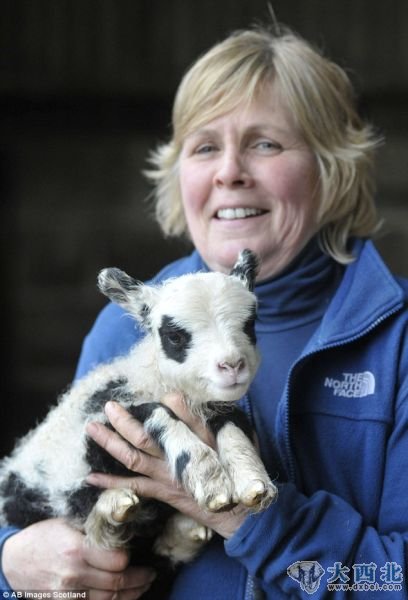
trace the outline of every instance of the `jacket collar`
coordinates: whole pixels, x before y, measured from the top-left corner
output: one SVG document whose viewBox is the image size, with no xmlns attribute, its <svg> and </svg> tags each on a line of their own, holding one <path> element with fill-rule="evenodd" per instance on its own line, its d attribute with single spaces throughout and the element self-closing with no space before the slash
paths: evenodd
<svg viewBox="0 0 408 600">
<path fill-rule="evenodd" d="M 344 343 L 359 337 L 370 330 L 387 317 L 401 309 L 404 304 L 405 295 L 402 289 L 378 253 L 371 241 L 364 241 L 358 238 L 353 245 L 353 255 L 357 258 L 346 269 L 342 280 L 328 308 L 316 333 L 308 346 L 319 347 Z"/>
<path fill-rule="evenodd" d="M 387 317 L 402 308 L 406 299 L 404 292 L 378 253 L 371 241 L 356 239 L 353 244 L 352 253 L 356 258 L 345 270 L 341 281 L 328 307 L 316 332 L 307 345 L 303 354 L 320 349 L 325 346 L 345 343 L 359 337 L 370 330 Z M 176 276 L 187 272 L 208 271 L 208 268 L 196 250 L 191 255 L 171 264 L 171 275 Z M 168 275 L 167 271 L 169 267 L 161 272 L 156 279 L 161 279 Z"/>
</svg>

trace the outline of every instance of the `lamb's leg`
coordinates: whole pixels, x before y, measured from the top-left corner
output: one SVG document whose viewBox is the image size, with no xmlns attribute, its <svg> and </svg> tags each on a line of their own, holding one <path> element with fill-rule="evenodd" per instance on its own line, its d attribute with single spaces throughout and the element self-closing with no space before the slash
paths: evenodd
<svg viewBox="0 0 408 600">
<path fill-rule="evenodd" d="M 261 510 L 267 507 L 277 496 L 277 490 L 270 478 L 250 438 L 252 433 L 246 418 L 239 409 L 235 408 L 228 414 L 222 414 L 212 417 L 208 423 L 216 438 L 219 457 L 221 462 L 233 482 L 235 493 L 235 500 L 254 510 Z"/>
<path fill-rule="evenodd" d="M 139 500 L 132 490 L 128 489 L 106 489 L 99 497 L 96 503 L 89 514 L 85 523 L 85 531 L 87 538 L 87 542 L 91 545 L 109 549 L 125 547 L 131 536 L 131 531 L 127 525 L 128 522 L 133 520 L 138 507 Z"/>
<path fill-rule="evenodd" d="M 135 418 L 144 423 L 144 428 L 165 453 L 173 475 L 196 500 L 200 506 L 214 512 L 226 509 L 231 506 L 233 489 L 231 481 L 221 464 L 216 452 L 200 440 L 170 409 L 159 403 L 149 403 L 131 407 L 130 411 Z"/>
<path fill-rule="evenodd" d="M 186 515 L 180 513 L 176 513 L 170 517 L 162 534 L 155 542 L 155 552 L 159 555 L 168 557 L 174 565 L 180 562 L 187 562 L 193 559 L 201 549 L 211 538 L 213 534 L 212 530 L 198 523 Z"/>
</svg>

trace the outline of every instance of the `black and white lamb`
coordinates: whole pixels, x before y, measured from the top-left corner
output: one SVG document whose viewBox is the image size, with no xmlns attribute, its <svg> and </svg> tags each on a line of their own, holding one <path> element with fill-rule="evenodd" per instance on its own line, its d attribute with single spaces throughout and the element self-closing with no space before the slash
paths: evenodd
<svg viewBox="0 0 408 600">
<path fill-rule="evenodd" d="M 92 420 L 107 423 L 103 405 L 110 399 L 117 401 L 144 425 L 145 430 L 161 448 L 175 477 L 202 507 L 210 511 L 225 510 L 238 501 L 254 510 L 261 510 L 275 498 L 276 490 L 251 442 L 251 430 L 243 414 L 234 403 L 245 394 L 260 362 L 255 343 L 254 324 L 256 313 L 256 298 L 252 291 L 257 265 L 257 257 L 246 249 L 240 255 L 230 274 L 212 273 L 187 274 L 155 286 L 142 284 L 118 269 L 104 269 L 99 276 L 98 283 L 101 291 L 143 325 L 147 335 L 127 355 L 97 367 L 68 390 L 40 424 L 20 440 L 12 454 L 1 461 L 0 468 L 0 525 L 12 524 L 23 527 L 45 518 L 63 517 L 86 533 L 89 543 L 107 548 L 128 547 L 140 540 L 150 540 L 156 554 L 168 556 L 173 563 L 190 560 L 210 536 L 210 532 L 187 517 L 173 511 L 160 502 L 137 497 L 131 489 L 115 489 L 101 490 L 85 483 L 86 476 L 93 471 L 131 474 L 86 435 L 85 424 Z M 170 391 L 181 392 L 191 411 L 202 417 L 215 435 L 217 451 L 207 446 L 159 400 Z"/>
</svg>

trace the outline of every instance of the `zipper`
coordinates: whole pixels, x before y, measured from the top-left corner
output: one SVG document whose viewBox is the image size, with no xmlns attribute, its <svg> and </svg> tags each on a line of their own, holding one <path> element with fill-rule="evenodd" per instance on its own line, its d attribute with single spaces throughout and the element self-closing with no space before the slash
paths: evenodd
<svg viewBox="0 0 408 600">
<path fill-rule="evenodd" d="M 253 429 L 254 427 L 254 421 L 252 408 L 248 393 L 246 393 L 241 400 L 241 404 Z M 246 578 L 244 600 L 254 600 L 254 580 L 252 576 L 247 572 L 246 573 L 247 577 Z"/>
<path fill-rule="evenodd" d="M 244 600 L 260 600 L 266 596 L 258 586 L 254 578 L 246 571 L 246 580 L 245 587 Z M 248 392 L 241 400 L 241 405 L 244 410 L 253 429 L 255 430 L 255 423 L 253 415 L 252 405 L 250 399 Z"/>
<path fill-rule="evenodd" d="M 252 427 L 253 428 L 255 427 L 252 408 L 248 393 L 246 393 L 241 400 L 242 406 L 247 416 Z"/>
<path fill-rule="evenodd" d="M 298 359 L 292 366 L 288 374 L 286 386 L 285 401 L 286 408 L 285 427 L 285 446 L 288 465 L 288 474 L 290 482 L 295 483 L 295 463 L 292 449 L 290 431 L 290 395 L 291 383 L 295 369 L 311 357 L 327 350 L 344 346 L 354 342 L 365 336 L 389 318 L 401 310 L 403 304 L 401 301 L 398 305 L 388 311 L 380 317 L 369 326 L 361 332 L 350 337 L 345 340 L 325 345 L 318 349 L 312 350 Z"/>
<path fill-rule="evenodd" d="M 253 600 L 254 598 L 254 593 L 253 595 L 254 587 L 254 581 L 251 575 L 250 576 L 248 572 L 246 583 L 244 600 Z"/>
</svg>

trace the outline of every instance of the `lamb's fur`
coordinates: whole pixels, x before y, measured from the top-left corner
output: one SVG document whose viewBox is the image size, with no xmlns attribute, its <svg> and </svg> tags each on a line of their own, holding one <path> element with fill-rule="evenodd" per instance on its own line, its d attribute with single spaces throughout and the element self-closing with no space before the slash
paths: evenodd
<svg viewBox="0 0 408 600">
<path fill-rule="evenodd" d="M 103 407 L 108 399 L 116 400 L 144 424 L 144 428 L 163 450 L 173 474 L 206 510 L 219 511 L 239 502 L 255 510 L 267 506 L 276 495 L 276 489 L 270 480 L 250 440 L 251 433 L 242 414 L 233 403 L 245 394 L 258 366 L 253 325 L 256 311 L 256 299 L 251 290 L 256 270 L 256 257 L 249 251 L 243 251 L 229 276 L 219 273 L 188 274 L 156 286 L 148 286 L 134 280 L 118 269 L 106 269 L 99 275 L 99 286 L 102 292 L 142 323 L 147 333 L 141 342 L 132 348 L 128 355 L 97 367 L 70 388 L 42 422 L 19 442 L 11 456 L 2 460 L 0 467 L 0 524 L 27 525 L 47 517 L 62 516 L 87 533 L 89 543 L 108 548 L 123 547 L 136 537 L 156 537 L 155 553 L 169 556 L 173 562 L 190 560 L 212 533 L 185 516 L 174 513 L 169 519 L 169 509 L 160 503 L 139 498 L 129 489 L 100 490 L 84 483 L 86 476 L 93 471 L 128 474 L 127 470 L 87 437 L 84 427 L 89 420 L 107 423 Z M 217 452 L 202 443 L 181 420 L 160 402 L 165 393 L 172 391 L 181 392 L 190 409 L 205 420 L 216 436 Z"/>
</svg>

